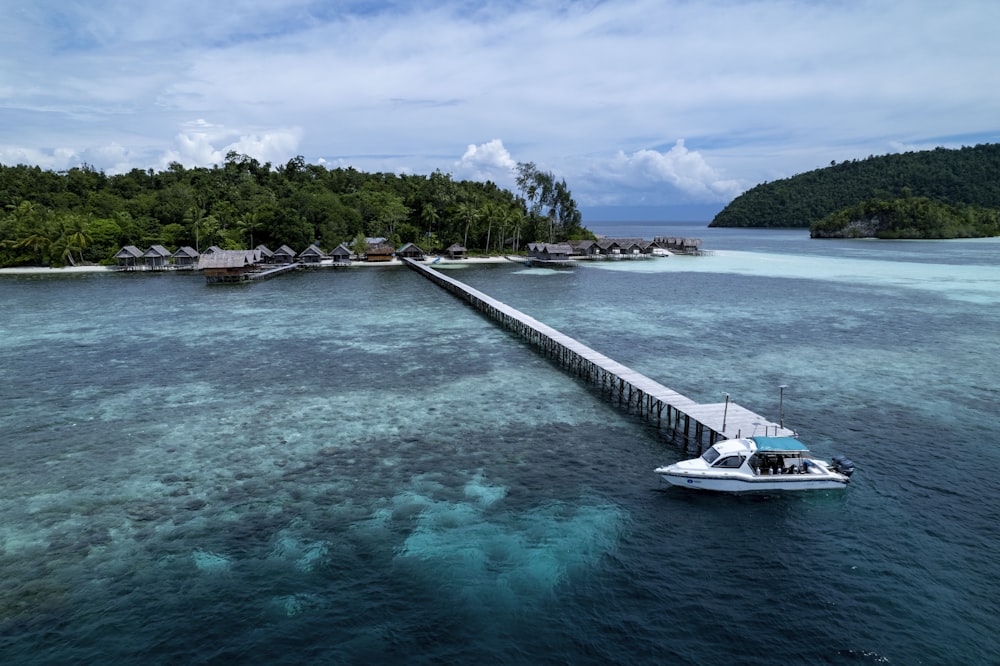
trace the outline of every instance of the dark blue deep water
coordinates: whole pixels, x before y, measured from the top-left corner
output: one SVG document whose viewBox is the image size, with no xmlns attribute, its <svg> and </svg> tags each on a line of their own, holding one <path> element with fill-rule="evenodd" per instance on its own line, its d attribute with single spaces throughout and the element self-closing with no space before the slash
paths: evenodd
<svg viewBox="0 0 1000 666">
<path fill-rule="evenodd" d="M 410 270 L 386 267 L 302 272 L 251 285 L 208 287 L 199 275 L 0 275 L 0 664 L 136 663 L 743 663 L 990 664 L 1000 655 L 1000 416 L 1000 240 L 874 243 L 809 240 L 803 231 L 751 231 L 606 224 L 597 231 L 618 236 L 700 236 L 712 254 L 550 271 L 503 264 L 442 269 L 698 401 L 719 402 L 723 393 L 774 420 L 784 383 L 784 419 L 821 458 L 846 453 L 859 467 L 847 491 L 732 497 L 665 488 L 651 470 L 686 455 L 659 433 Z"/>
</svg>

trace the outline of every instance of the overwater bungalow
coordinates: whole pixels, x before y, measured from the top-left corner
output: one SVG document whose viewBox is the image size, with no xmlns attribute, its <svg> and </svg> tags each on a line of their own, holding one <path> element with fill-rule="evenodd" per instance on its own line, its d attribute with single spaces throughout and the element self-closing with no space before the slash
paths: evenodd
<svg viewBox="0 0 1000 666">
<path fill-rule="evenodd" d="M 596 243 L 592 253 L 593 258 L 626 259 L 633 259 L 650 258 L 654 256 L 653 250 L 658 247 L 654 242 L 640 238 L 620 238 L 602 237 Z"/>
<path fill-rule="evenodd" d="M 314 243 L 298 254 L 298 261 L 304 264 L 313 265 L 319 265 L 323 260 L 329 257 L 322 251 L 318 245 Z"/>
<path fill-rule="evenodd" d="M 528 251 L 528 262 L 531 264 L 536 264 L 552 266 L 567 266 L 572 265 L 573 261 L 571 255 L 573 251 L 571 246 L 566 243 L 550 244 L 552 243 L 529 243 L 527 247 Z"/>
<path fill-rule="evenodd" d="M 653 241 L 644 241 L 644 247 L 643 251 L 646 256 L 650 258 L 661 257 L 667 257 L 671 255 L 671 253 L 667 247 L 662 243 L 655 240 Z"/>
<path fill-rule="evenodd" d="M 160 270 L 168 267 L 171 254 L 163 245 L 152 245 L 143 255 L 143 259 L 147 268 L 151 270 Z"/>
<path fill-rule="evenodd" d="M 594 240 L 571 240 L 566 242 L 570 247 L 572 256 L 583 257 L 588 257 L 599 256 L 601 252 L 600 248 Z"/>
<path fill-rule="evenodd" d="M 188 246 L 182 246 L 171 255 L 172 262 L 175 267 L 181 269 L 192 269 L 197 265 L 199 254 L 195 249 Z"/>
<path fill-rule="evenodd" d="M 528 243 L 528 254 L 529 258 L 542 261 L 557 261 L 561 262 L 568 261 L 573 251 L 571 245 L 564 243 L 555 244 L 545 243 Z"/>
<path fill-rule="evenodd" d="M 678 237 L 664 237 L 655 237 L 654 240 L 659 246 L 676 254 L 701 254 L 702 239 Z"/>
<path fill-rule="evenodd" d="M 643 256 L 643 247 L 641 243 L 633 240 L 619 241 L 620 249 L 620 256 L 624 258 L 639 258 Z"/>
<path fill-rule="evenodd" d="M 600 255 L 608 257 L 615 257 L 621 254 L 621 247 L 617 241 L 613 239 L 604 238 L 597 241 L 597 244 L 600 250 Z"/>
<path fill-rule="evenodd" d="M 133 245 L 128 245 L 122 247 L 115 256 L 119 268 L 125 270 L 135 270 L 140 267 L 143 256 L 143 252 Z"/>
<path fill-rule="evenodd" d="M 274 252 L 269 249 L 266 245 L 262 244 L 258 244 L 255 249 L 260 252 L 261 258 L 261 262 L 267 264 L 274 263 Z"/>
<path fill-rule="evenodd" d="M 274 263 L 279 264 L 284 264 L 293 263 L 295 260 L 296 252 L 286 245 L 283 245 L 274 252 L 272 256 Z"/>
<path fill-rule="evenodd" d="M 203 254 L 199 257 L 198 268 L 204 272 L 206 279 L 209 283 L 228 282 L 239 282 L 249 279 L 252 272 L 258 269 L 261 256 L 260 252 L 256 250 L 219 250 L 211 254 Z"/>
</svg>

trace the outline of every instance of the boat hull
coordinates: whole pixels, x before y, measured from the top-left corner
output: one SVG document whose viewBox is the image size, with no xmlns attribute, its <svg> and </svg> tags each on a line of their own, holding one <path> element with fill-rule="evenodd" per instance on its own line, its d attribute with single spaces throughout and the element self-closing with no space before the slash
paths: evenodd
<svg viewBox="0 0 1000 666">
<path fill-rule="evenodd" d="M 847 488 L 848 479 L 838 476 L 816 476 L 807 474 L 797 475 L 759 476 L 747 478 L 718 477 L 705 474 L 689 474 L 661 471 L 660 475 L 663 480 L 674 486 L 710 491 L 735 493 L 744 492 L 823 490 Z"/>
</svg>

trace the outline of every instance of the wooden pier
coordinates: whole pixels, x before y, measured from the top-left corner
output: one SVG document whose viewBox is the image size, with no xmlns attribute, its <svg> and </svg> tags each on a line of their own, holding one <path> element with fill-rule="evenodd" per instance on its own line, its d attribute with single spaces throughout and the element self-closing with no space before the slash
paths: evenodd
<svg viewBox="0 0 1000 666">
<path fill-rule="evenodd" d="M 251 273 L 248 279 L 253 280 L 264 280 L 272 278 L 278 275 L 297 270 L 304 267 L 304 264 L 298 263 L 292 263 L 271 268 L 267 268 L 258 272 Z"/>
<path fill-rule="evenodd" d="M 538 348 L 543 354 L 559 363 L 562 367 L 607 393 L 622 406 L 654 422 L 672 437 L 681 440 L 685 447 L 694 446 L 700 451 L 720 439 L 757 435 L 792 436 L 796 433 L 731 401 L 708 404 L 698 403 L 619 363 L 531 317 L 463 283 L 415 261 L 403 258 L 404 263 Z"/>
</svg>

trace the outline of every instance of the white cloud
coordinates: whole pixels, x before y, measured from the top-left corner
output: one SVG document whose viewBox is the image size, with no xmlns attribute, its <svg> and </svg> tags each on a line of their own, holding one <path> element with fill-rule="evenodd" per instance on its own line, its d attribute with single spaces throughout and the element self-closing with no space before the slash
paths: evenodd
<svg viewBox="0 0 1000 666">
<path fill-rule="evenodd" d="M 91 165 L 101 165 L 104 170 L 110 174 L 116 174 L 125 173 L 131 170 L 139 159 L 126 148 L 115 141 L 107 145 L 95 147 L 85 152 L 83 159 Z"/>
<path fill-rule="evenodd" d="M 39 166 L 43 168 L 57 171 L 69 169 L 74 166 L 79 166 L 80 157 L 72 148 L 57 148 L 50 150 L 43 150 L 30 147 L 11 145 L 2 145 L 0 149 L 0 163 L 7 165 L 25 164 Z"/>
<path fill-rule="evenodd" d="M 743 189 L 737 181 L 723 178 L 716 169 L 712 168 L 700 152 L 687 150 L 683 139 L 679 139 L 669 151 L 663 152 L 647 149 L 636 151 L 629 155 L 620 150 L 608 166 L 613 177 L 630 179 L 634 183 L 640 182 L 669 184 L 685 193 L 695 200 L 710 201 L 729 200 Z"/>
<path fill-rule="evenodd" d="M 479 145 L 469 144 L 467 149 L 459 161 L 455 163 L 456 175 L 460 178 L 479 180 L 491 180 L 505 183 L 512 180 L 512 172 L 517 165 L 500 139 L 495 139 Z"/>
<path fill-rule="evenodd" d="M 160 168 L 164 168 L 174 161 L 186 166 L 207 166 L 224 163 L 226 153 L 231 151 L 252 156 L 262 162 L 283 163 L 296 155 L 302 132 L 297 129 L 275 129 L 258 133 L 245 133 L 200 119 L 186 123 L 175 139 L 175 147 L 163 153 L 159 161 Z"/>
</svg>

